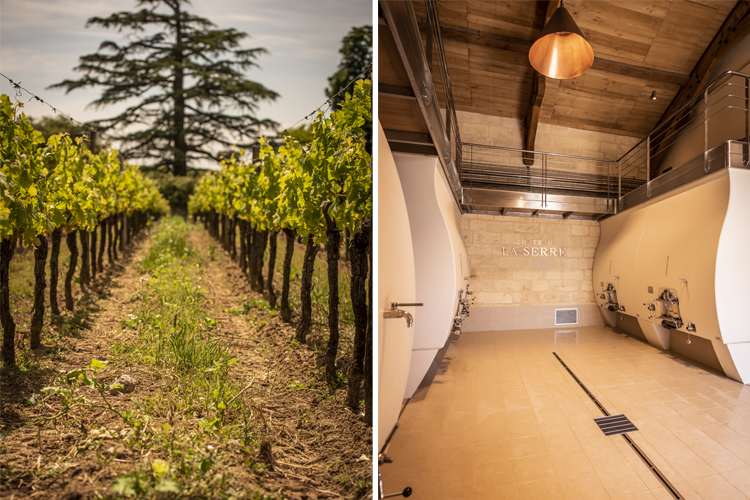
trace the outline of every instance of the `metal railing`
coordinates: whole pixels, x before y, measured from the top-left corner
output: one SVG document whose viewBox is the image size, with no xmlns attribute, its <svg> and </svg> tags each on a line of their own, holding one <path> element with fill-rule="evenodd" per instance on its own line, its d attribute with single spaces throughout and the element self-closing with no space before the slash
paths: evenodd
<svg viewBox="0 0 750 500">
<path fill-rule="evenodd" d="M 617 162 L 596 158 L 534 151 L 534 162 L 530 165 L 524 164 L 524 153 L 533 153 L 526 150 L 469 143 L 464 143 L 463 154 L 463 187 L 469 191 L 473 188 L 494 189 L 536 193 L 540 195 L 540 208 L 547 208 L 547 194 L 579 195 L 611 199 L 622 189 L 633 190 L 644 183 L 636 180 L 619 184 Z"/>
<path fill-rule="evenodd" d="M 737 166 L 736 148 L 728 146 L 730 142 L 742 142 L 742 165 L 748 166 L 748 145 L 750 137 L 750 75 L 727 70 L 712 82 L 700 93 L 654 128 L 647 136 L 618 160 L 621 180 L 633 179 L 642 180 L 646 184 L 647 197 L 651 195 L 652 181 L 659 176 L 678 169 L 702 167 L 707 174 L 716 163 L 717 157 L 726 149 L 726 164 Z M 618 192 L 618 199 L 627 193 Z"/>
<path fill-rule="evenodd" d="M 462 145 L 452 92 L 446 57 L 440 27 L 437 4 L 436 0 L 424 0 L 427 16 L 427 24 L 425 46 L 425 54 L 429 71 L 432 75 L 432 81 L 437 93 L 439 86 L 442 91 L 440 106 L 444 123 L 443 133 L 445 134 L 444 139 L 448 145 L 448 150 L 454 160 L 459 182 L 460 184 L 462 177 Z M 433 54 L 437 58 L 433 64 Z M 434 71 L 434 66 L 437 66 L 437 72 Z"/>
<path fill-rule="evenodd" d="M 607 207 L 613 207 L 613 213 L 636 205 L 656 194 L 662 194 L 707 174 L 728 167 L 750 167 L 750 75 L 728 71 L 708 85 L 706 89 L 657 126 L 650 134 L 617 160 L 612 160 L 468 143 L 463 143 L 461 180 L 464 190 L 478 188 L 532 193 L 539 194 L 540 209 L 547 208 L 547 195 L 551 193 L 563 195 L 608 198 Z M 532 153 L 535 160 L 531 166 L 524 163 L 524 153 Z"/>
</svg>

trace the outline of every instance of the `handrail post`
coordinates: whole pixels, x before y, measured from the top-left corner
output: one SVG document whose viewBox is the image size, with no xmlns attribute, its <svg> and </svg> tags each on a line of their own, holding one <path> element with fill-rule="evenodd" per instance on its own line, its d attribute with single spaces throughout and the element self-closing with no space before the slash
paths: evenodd
<svg viewBox="0 0 750 500">
<path fill-rule="evenodd" d="M 616 207 L 616 213 L 619 213 L 619 206 L 622 195 L 621 192 L 621 184 L 622 174 L 621 169 L 622 169 L 621 165 L 621 161 L 618 161 L 618 195 Z"/>
<path fill-rule="evenodd" d="M 543 192 L 542 205 L 545 209 L 547 205 L 546 199 L 547 193 L 547 160 L 548 158 L 546 154 L 543 157 L 543 170 L 542 174 Z"/>
<path fill-rule="evenodd" d="M 706 88 L 703 99 L 704 103 L 704 169 L 707 173 L 709 171 L 708 150 L 708 114 L 707 116 L 709 88 Z"/>
<path fill-rule="evenodd" d="M 745 138 L 746 140 L 743 146 L 743 165 L 747 166 L 750 161 L 750 79 L 747 77 L 745 77 L 745 116 L 746 114 L 745 123 Z"/>
<path fill-rule="evenodd" d="M 650 182 L 650 166 L 651 136 L 649 135 L 646 139 L 646 183 Z"/>
</svg>

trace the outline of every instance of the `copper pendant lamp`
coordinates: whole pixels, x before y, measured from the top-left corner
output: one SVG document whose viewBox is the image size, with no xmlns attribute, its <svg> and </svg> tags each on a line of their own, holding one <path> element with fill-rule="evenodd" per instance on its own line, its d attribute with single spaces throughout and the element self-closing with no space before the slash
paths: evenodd
<svg viewBox="0 0 750 500">
<path fill-rule="evenodd" d="M 568 79 L 577 77 L 585 73 L 592 66 L 594 59 L 593 49 L 586 39 L 561 1 L 559 6 L 541 32 L 529 51 L 529 60 L 532 66 L 540 73 L 546 76 L 557 79 Z"/>
</svg>

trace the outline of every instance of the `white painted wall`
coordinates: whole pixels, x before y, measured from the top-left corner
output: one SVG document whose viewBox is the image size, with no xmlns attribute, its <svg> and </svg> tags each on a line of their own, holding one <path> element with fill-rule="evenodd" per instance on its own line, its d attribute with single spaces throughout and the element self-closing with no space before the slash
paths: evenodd
<svg viewBox="0 0 750 500">
<path fill-rule="evenodd" d="M 383 319 L 383 311 L 389 309 L 392 302 L 416 302 L 415 271 L 411 233 L 404 195 L 393 158 L 382 128 L 378 122 L 378 183 L 377 194 L 378 200 L 377 279 L 377 306 L 376 313 L 378 328 L 378 418 L 377 426 L 378 444 L 379 451 L 397 422 L 404 396 L 409 369 L 414 332 L 414 328 L 408 328 L 405 319 Z"/>
</svg>

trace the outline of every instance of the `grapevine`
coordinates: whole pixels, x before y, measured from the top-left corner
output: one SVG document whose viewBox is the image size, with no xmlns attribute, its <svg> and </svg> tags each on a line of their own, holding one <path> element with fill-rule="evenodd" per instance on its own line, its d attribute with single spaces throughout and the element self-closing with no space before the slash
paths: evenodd
<svg viewBox="0 0 750 500">
<path fill-rule="evenodd" d="M 342 233 L 350 235 L 351 243 L 358 249 L 352 253 L 359 261 L 352 263 L 353 274 L 351 295 L 355 317 L 354 365 L 349 370 L 349 405 L 357 409 L 366 347 L 366 331 L 371 321 L 367 315 L 366 280 L 368 265 L 369 225 L 372 215 L 372 159 L 367 150 L 365 125 L 371 121 L 371 81 L 359 80 L 352 94 L 347 94 L 339 109 L 327 116 L 319 112 L 312 123 L 313 141 L 303 148 L 296 140 L 287 137 L 276 151 L 268 141 L 261 139 L 259 153 L 253 162 L 246 160 L 243 150 L 221 162 L 221 172 L 203 177 L 189 203 L 189 213 L 202 221 L 212 236 L 219 239 L 232 256 L 236 256 L 232 221 L 238 220 L 240 225 L 240 268 L 246 269 L 254 291 L 263 292 L 262 262 L 269 229 L 274 239 L 278 231 L 283 231 L 287 238 L 280 309 L 283 321 L 292 321 L 288 303 L 289 267 L 294 235 L 299 235 L 306 245 L 301 288 L 301 314 L 296 326 L 296 341 L 305 343 L 311 320 L 311 292 L 313 268 L 319 245 L 325 243 L 328 260 L 329 300 L 329 338 L 325 356 L 326 374 L 331 388 L 335 389 L 337 378 L 335 362 L 338 346 L 338 260 Z M 268 296 L 275 301 L 275 293 L 271 285 L 273 264 L 269 261 Z M 246 240 L 244 226 L 251 236 Z M 270 253 L 275 257 L 275 246 Z"/>
<path fill-rule="evenodd" d="M 65 230 L 67 243 L 71 250 L 71 259 L 66 277 L 66 308 L 73 309 L 74 305 L 70 288 L 77 261 L 77 233 L 81 232 L 85 255 L 80 281 L 82 286 L 88 285 L 88 235 L 98 227 L 101 220 L 115 217 L 124 220 L 122 235 L 127 239 L 144 227 L 147 217 L 167 213 L 169 208 L 152 181 L 147 179 L 133 166 L 122 166 L 116 151 L 107 149 L 95 154 L 82 139 L 73 140 L 65 133 L 54 135 L 45 142 L 40 132 L 35 130 L 21 110 L 22 104 L 12 104 L 7 95 L 1 95 L 0 100 L 0 228 L 0 318 L 3 329 L 2 357 L 7 367 L 15 364 L 15 324 L 10 312 L 9 295 L 9 267 L 17 242 L 35 248 L 35 283 L 30 345 L 32 349 L 39 346 L 45 305 L 44 294 L 46 286 L 45 268 L 48 251 L 48 236 L 52 234 L 52 252 L 53 286 L 49 295 L 53 314 L 57 314 L 56 278 L 60 238 Z"/>
</svg>

